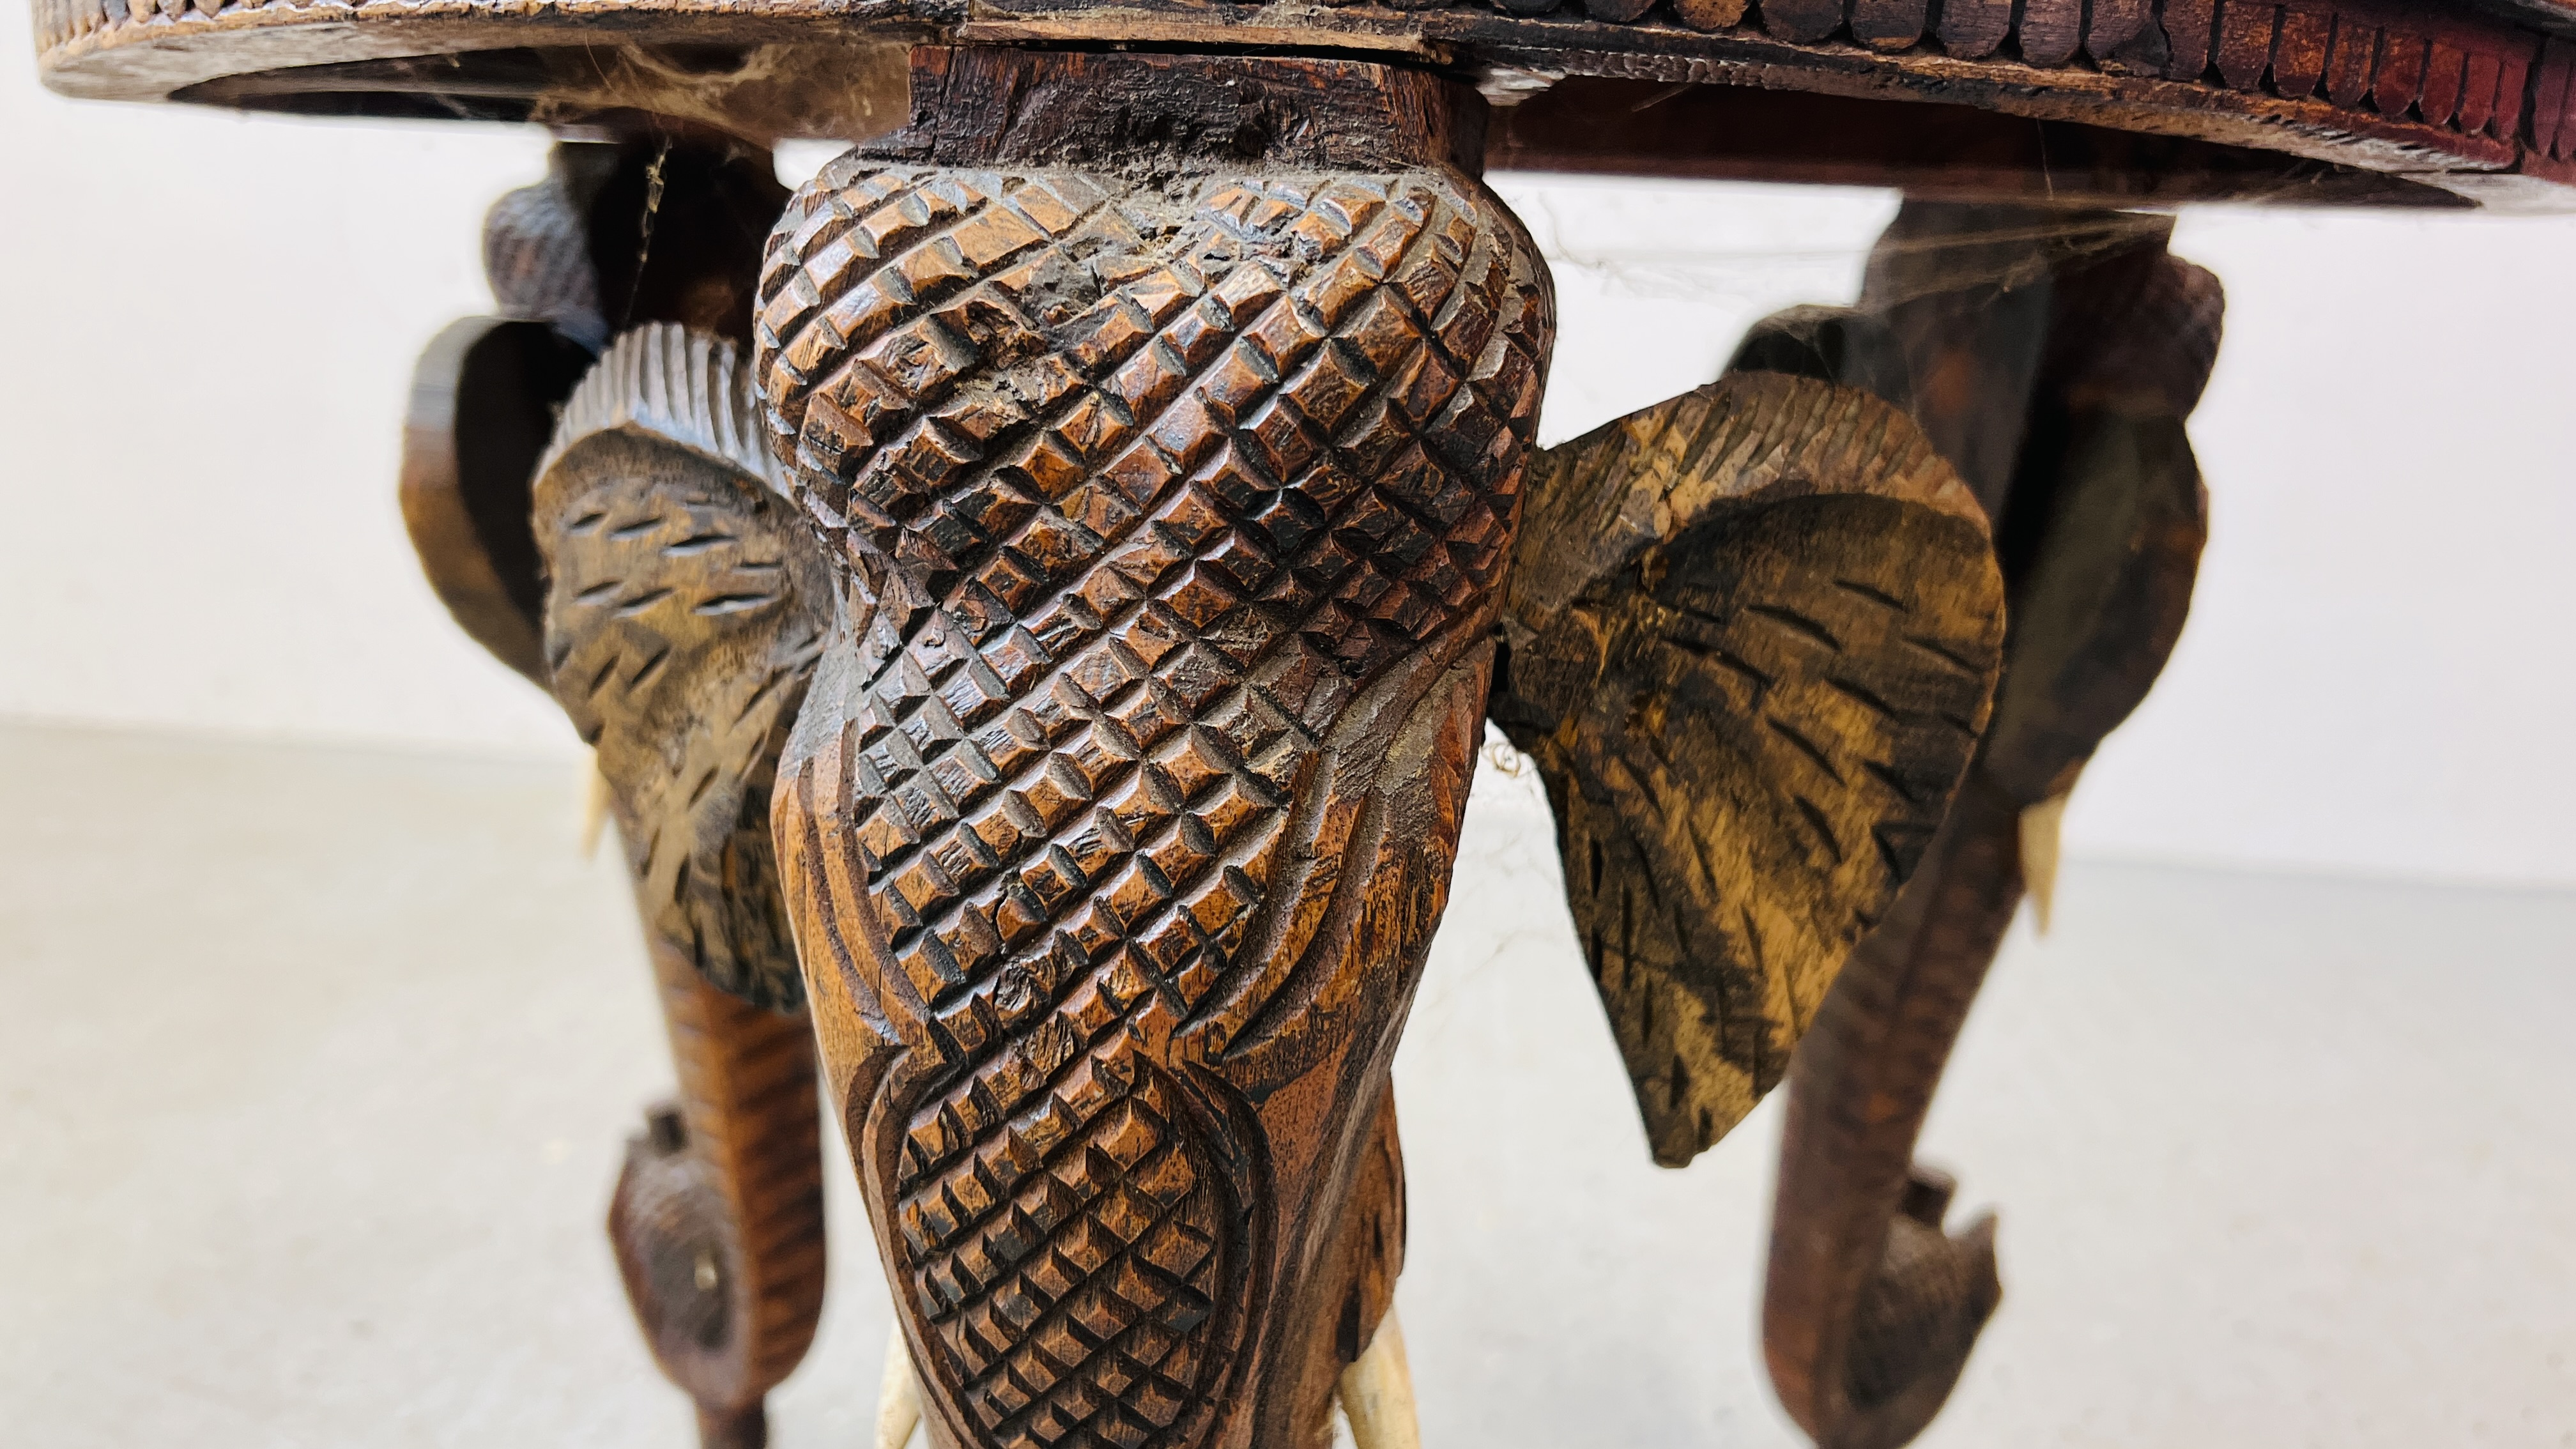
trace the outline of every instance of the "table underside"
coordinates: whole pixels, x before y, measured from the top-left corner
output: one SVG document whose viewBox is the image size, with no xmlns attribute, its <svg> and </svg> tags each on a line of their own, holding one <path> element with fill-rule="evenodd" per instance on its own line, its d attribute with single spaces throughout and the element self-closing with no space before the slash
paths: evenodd
<svg viewBox="0 0 2576 1449">
<path fill-rule="evenodd" d="M 355 5 L 259 0 L 34 0 L 46 83 L 67 95 L 321 114 L 529 121 L 612 130 L 683 127 L 767 142 L 790 137 L 868 139 L 903 121 L 903 50 L 912 44 L 1107 46 L 1364 56 L 1466 76 L 1498 103 L 1485 158 L 1491 168 L 1896 185 L 1930 196 L 2138 205 L 2219 199 L 2386 205 L 2562 206 L 2576 173 L 2576 9 L 2555 0 L 2402 5 L 2382 0 L 2091 0 L 1814 0 L 1508 0 L 1443 8 L 1079 0 L 767 0 L 376 1 Z"/>
</svg>

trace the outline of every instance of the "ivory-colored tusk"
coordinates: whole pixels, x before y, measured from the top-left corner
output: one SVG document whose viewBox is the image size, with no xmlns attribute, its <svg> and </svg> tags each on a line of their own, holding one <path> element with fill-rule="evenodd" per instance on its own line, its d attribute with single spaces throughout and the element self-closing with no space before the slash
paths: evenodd
<svg viewBox="0 0 2576 1449">
<path fill-rule="evenodd" d="M 1419 1436 L 1414 1397 L 1400 1325 L 1394 1308 L 1390 1306 L 1372 1341 L 1361 1357 L 1342 1372 L 1337 1392 L 1357 1449 L 1419 1449 Z"/>
<path fill-rule="evenodd" d="M 877 1415 L 875 1449 L 902 1449 L 909 1443 L 922 1415 L 919 1385 L 902 1329 L 897 1325 L 890 1329 Z"/>
<path fill-rule="evenodd" d="M 609 785 L 599 765 L 595 751 L 584 751 L 582 768 L 584 779 L 579 838 L 581 855 L 585 859 L 594 858 L 609 814 L 610 801 Z"/>
<path fill-rule="evenodd" d="M 2024 887 L 2033 904 L 2037 929 L 2043 935 L 2049 930 L 2059 860 L 2061 825 L 2070 795 L 2062 793 L 2024 809 L 2019 815 L 2019 852 Z"/>
</svg>

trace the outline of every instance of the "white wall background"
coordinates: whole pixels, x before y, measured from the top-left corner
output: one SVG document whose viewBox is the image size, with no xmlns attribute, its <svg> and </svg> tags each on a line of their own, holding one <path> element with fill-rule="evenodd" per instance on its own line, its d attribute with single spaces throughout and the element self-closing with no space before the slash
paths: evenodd
<svg viewBox="0 0 2576 1449">
<path fill-rule="evenodd" d="M 545 138 L 530 129 L 327 124 L 73 103 L 40 91 L 21 47 L 0 69 L 0 429 L 0 714 L 490 753 L 570 755 L 572 736 L 552 707 L 455 632 L 416 572 L 394 502 L 398 430 L 412 358 L 441 324 L 488 306 L 477 267 L 480 213 L 495 196 L 540 174 Z M 2575 602 L 2576 476 L 2576 221 L 2208 210 L 2186 216 L 2176 249 L 2219 271 L 2231 290 L 2227 347 L 2194 431 L 2212 489 L 2215 528 L 2191 627 L 2160 689 L 2087 775 L 2068 823 L 2070 853 L 2517 883 L 2576 884 L 2576 764 L 2566 747 L 2576 710 Z M 1746 324 L 1781 305 L 1849 298 L 1866 248 L 1895 205 L 1888 194 L 1512 177 L 1496 182 L 1555 257 L 1563 327 L 1545 425 L 1552 441 L 1709 379 Z"/>
</svg>

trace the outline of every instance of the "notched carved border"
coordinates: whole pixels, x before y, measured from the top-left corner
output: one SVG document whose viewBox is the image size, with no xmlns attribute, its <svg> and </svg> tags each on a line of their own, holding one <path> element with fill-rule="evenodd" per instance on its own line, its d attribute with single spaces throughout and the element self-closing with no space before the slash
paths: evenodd
<svg viewBox="0 0 2576 1449">
<path fill-rule="evenodd" d="M 32 0 L 48 78 L 82 94 L 160 95 L 198 81 L 270 72 L 262 84 L 221 86 L 199 99 L 253 105 L 291 65 L 440 50 L 461 52 L 413 77 L 367 77 L 353 106 L 420 110 L 448 70 L 457 79 L 492 61 L 464 50 L 543 44 L 552 32 L 590 44 L 612 23 L 632 41 L 613 52 L 642 54 L 668 42 L 781 43 L 794 50 L 871 27 L 891 40 L 949 30 L 965 41 L 1161 41 L 1262 47 L 1323 44 L 1408 52 L 1425 61 L 1522 65 L 1574 74 L 1639 75 L 1825 90 L 1873 77 L 1985 104 L 2050 96 L 2161 115 L 2232 115 L 2289 132 L 2343 132 L 2376 148 L 2381 169 L 2512 170 L 2576 185 L 2576 7 L 2549 0 L 2464 0 L 2442 7 L 2385 0 L 1647 0 L 1404 0 L 1335 6 L 1230 4 L 1199 0 L 990 0 L 969 12 L 953 0 L 753 0 L 563 0 L 533 8 L 494 0 Z M 671 101 L 669 78 L 653 70 L 647 107 Z M 238 34 L 311 28 L 329 40 Z"/>
<path fill-rule="evenodd" d="M 2029 80 L 2037 90 L 2060 83 L 2078 92 L 2225 112 L 2246 100 L 2322 104 L 2365 129 L 2425 128 L 2435 135 L 2380 134 L 2437 148 L 2472 169 L 2523 167 L 2556 180 L 2572 179 L 2550 166 L 2576 153 L 2576 43 L 2489 15 L 2378 0 L 2305 0 L 2252 4 L 2234 0 L 1889 0 L 1489 0 L 1496 10 L 1558 17 L 1532 26 L 1530 54 L 1579 13 L 1600 29 L 1667 33 L 1677 55 L 1722 39 L 1786 45 L 1849 69 L 1875 58 L 1910 61 L 1927 82 Z M 1619 44 L 1623 59 L 1664 49 L 1650 42 Z M 1737 63 L 1772 70 L 1775 57 L 1746 55 Z M 1489 23 L 1476 34 L 1503 39 Z M 1747 81 L 1781 84 L 1769 73 Z"/>
</svg>

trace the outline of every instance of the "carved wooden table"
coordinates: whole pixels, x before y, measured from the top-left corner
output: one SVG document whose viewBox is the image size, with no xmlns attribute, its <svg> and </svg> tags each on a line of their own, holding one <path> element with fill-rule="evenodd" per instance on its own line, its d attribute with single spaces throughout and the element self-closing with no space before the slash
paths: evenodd
<svg viewBox="0 0 2576 1449">
<path fill-rule="evenodd" d="M 681 1089 L 632 1144 L 609 1224 L 635 1310 L 711 1445 L 762 1442 L 762 1400 L 809 1345 L 824 1282 L 816 1092 L 842 1120 L 898 1308 L 879 1442 L 971 1446 L 1313 1446 L 1341 1403 L 1363 1447 L 1412 1443 L 1412 1405 L 1390 1301 L 1408 1226 L 1388 1067 L 1445 892 L 1485 720 L 1536 759 L 1558 819 L 1571 910 L 1661 1162 L 1687 1164 L 1785 1078 L 1793 1083 L 1763 1324 L 1773 1381 L 1800 1424 L 1837 1449 L 1904 1444 L 1938 1410 L 1999 1296 L 1991 1219 L 1947 1233 L 1948 1182 L 1909 1161 L 1942 1062 L 2021 894 L 2047 895 L 2058 811 L 2096 744 L 2141 698 L 2180 631 L 2205 525 L 2185 427 L 2218 346 L 2218 283 L 2165 251 L 2170 218 L 2124 208 L 2227 198 L 2445 208 L 2553 204 L 2576 175 L 2576 4 L 2563 0 L 1497 0 L 1496 6 L 1231 4 L 1218 0 L 35 0 L 45 78 L 66 94 L 315 113 L 548 122 L 561 136 L 550 177 L 493 208 L 486 261 L 504 316 L 457 323 L 422 360 L 401 490 L 424 565 L 464 628 L 559 699 L 597 754 L 653 948 Z M 1476 178 L 1489 167 L 1897 185 L 1909 193 L 1853 310 L 1799 309 L 1757 327 L 1720 380 L 1553 450 L 1531 445 L 1553 330 L 1547 271 L 1516 219 Z M 791 135 L 860 143 L 791 198 L 766 150 Z"/>
</svg>

